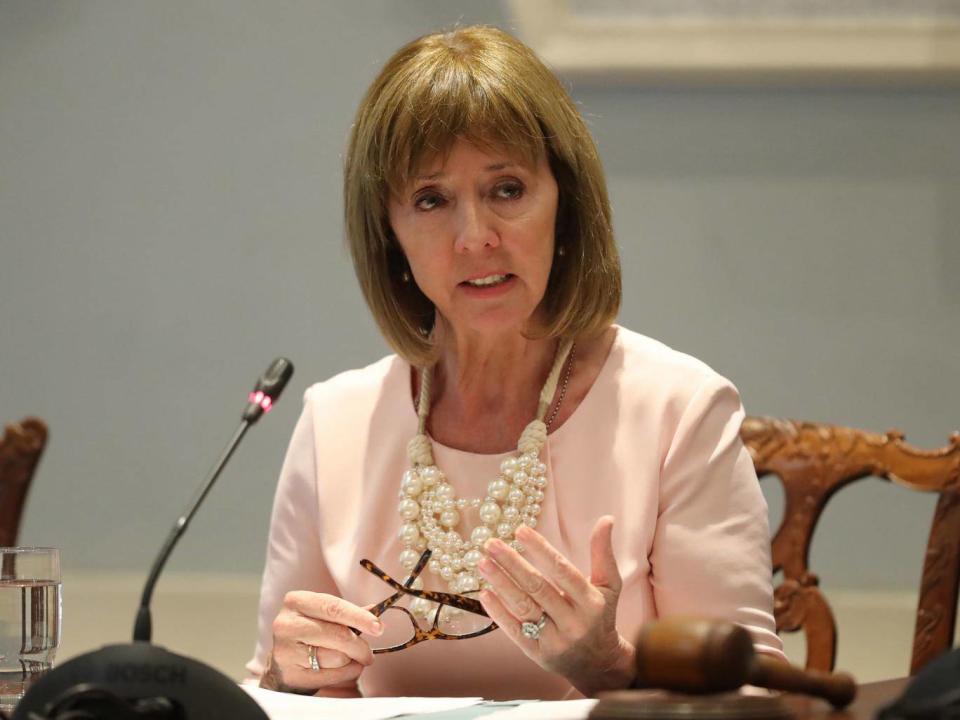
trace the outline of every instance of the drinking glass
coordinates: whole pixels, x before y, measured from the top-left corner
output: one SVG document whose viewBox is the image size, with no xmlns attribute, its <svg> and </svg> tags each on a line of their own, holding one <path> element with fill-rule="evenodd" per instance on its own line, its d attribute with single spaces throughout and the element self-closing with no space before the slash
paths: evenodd
<svg viewBox="0 0 960 720">
<path fill-rule="evenodd" d="M 10 712 L 34 680 L 51 668 L 61 635 L 61 580 L 59 551 L 54 548 L 26 547 L 0 547 L 0 709 Z"/>
</svg>

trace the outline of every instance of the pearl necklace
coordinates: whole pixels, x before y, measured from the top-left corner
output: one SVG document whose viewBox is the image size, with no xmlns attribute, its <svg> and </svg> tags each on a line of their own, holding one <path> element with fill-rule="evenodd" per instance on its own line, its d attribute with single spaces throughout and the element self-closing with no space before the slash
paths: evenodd
<svg viewBox="0 0 960 720">
<path fill-rule="evenodd" d="M 427 569 L 443 578 L 452 593 L 468 593 L 485 585 L 475 572 L 485 542 L 492 537 L 498 537 L 519 551 L 523 548 L 513 535 L 521 523 L 535 528 L 547 485 L 546 466 L 539 457 L 546 440 L 548 425 L 544 423 L 544 418 L 555 393 L 560 373 L 569 355 L 571 362 L 563 381 L 561 401 L 569 379 L 574 343 L 566 340 L 559 348 L 552 367 L 540 394 L 536 418 L 526 426 L 519 439 L 516 456 L 505 459 L 501 464 L 499 476 L 490 482 L 484 500 L 457 498 L 455 490 L 434 461 L 431 443 L 425 432 L 429 409 L 432 368 L 425 367 L 420 370 L 420 394 L 418 406 L 418 432 L 410 441 L 407 449 L 412 467 L 404 472 L 401 482 L 399 512 L 402 521 L 398 536 L 403 548 L 399 557 L 400 566 L 408 570 L 413 568 L 425 548 L 434 552 Z M 466 539 L 455 529 L 460 522 L 460 510 L 478 507 L 481 522 Z M 556 410 L 550 418 L 551 424 L 556 415 Z"/>
</svg>

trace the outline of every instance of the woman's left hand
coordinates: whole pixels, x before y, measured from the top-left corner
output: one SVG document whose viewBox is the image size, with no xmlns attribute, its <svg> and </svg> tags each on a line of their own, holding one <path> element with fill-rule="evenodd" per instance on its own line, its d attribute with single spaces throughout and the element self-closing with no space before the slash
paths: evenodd
<svg viewBox="0 0 960 720">
<path fill-rule="evenodd" d="M 627 688 L 634 675 L 635 649 L 616 630 L 616 610 L 622 583 L 612 548 L 613 517 L 604 515 L 596 524 L 591 536 L 591 571 L 589 579 L 533 529 L 521 524 L 515 535 L 525 548 L 523 556 L 498 539 L 486 542 L 487 555 L 477 567 L 491 586 L 480 594 L 481 602 L 490 616 L 525 653 L 542 667 L 565 677 L 585 696 L 590 697 L 603 690 Z M 525 622 L 537 623 L 543 613 L 547 618 L 537 641 L 524 636 L 520 626 Z"/>
</svg>

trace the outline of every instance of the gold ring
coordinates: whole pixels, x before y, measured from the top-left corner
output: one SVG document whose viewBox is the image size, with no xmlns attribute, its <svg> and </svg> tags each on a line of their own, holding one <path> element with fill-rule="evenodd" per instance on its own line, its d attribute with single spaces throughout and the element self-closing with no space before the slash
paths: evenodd
<svg viewBox="0 0 960 720">
<path fill-rule="evenodd" d="M 308 645 L 308 660 L 310 667 L 311 671 L 319 671 L 321 667 L 317 657 L 317 646 L 312 645 Z"/>
</svg>

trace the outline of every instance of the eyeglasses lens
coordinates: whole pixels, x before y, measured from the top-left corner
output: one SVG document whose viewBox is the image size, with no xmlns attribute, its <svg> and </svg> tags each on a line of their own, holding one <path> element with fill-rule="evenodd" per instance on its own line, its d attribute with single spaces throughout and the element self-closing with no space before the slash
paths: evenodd
<svg viewBox="0 0 960 720">
<path fill-rule="evenodd" d="M 492 622 L 490 618 L 450 606 L 444 605 L 439 609 L 438 629 L 448 635 L 458 636 L 471 634 L 479 631 L 489 626 Z M 476 599 L 479 594 L 476 590 L 472 592 L 463 593 L 464 596 Z"/>
<path fill-rule="evenodd" d="M 463 636 L 478 632 L 492 625 L 490 618 L 446 605 L 442 605 L 420 598 L 406 596 L 382 612 L 380 618 L 384 625 L 383 635 L 368 638 L 374 651 L 401 646 L 415 637 L 414 622 L 421 631 L 428 632 L 435 626 L 443 633 L 450 636 Z M 477 592 L 465 593 L 469 597 L 476 597 Z"/>
</svg>

